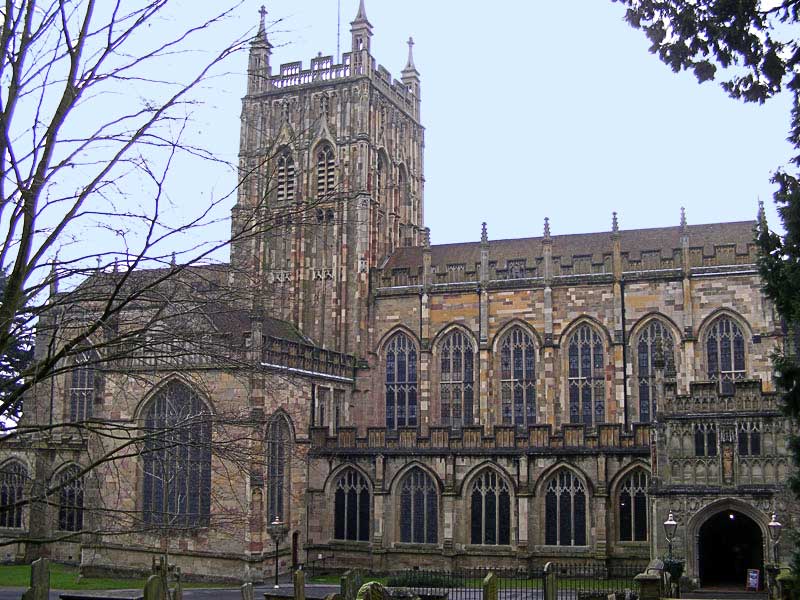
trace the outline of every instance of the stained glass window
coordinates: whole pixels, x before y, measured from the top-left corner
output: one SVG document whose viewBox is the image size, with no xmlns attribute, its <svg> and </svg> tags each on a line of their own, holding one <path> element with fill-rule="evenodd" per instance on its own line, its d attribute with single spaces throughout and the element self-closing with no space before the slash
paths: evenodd
<svg viewBox="0 0 800 600">
<path fill-rule="evenodd" d="M 318 148 L 316 160 L 317 172 L 317 194 L 320 199 L 327 196 L 335 191 L 335 162 L 333 149 L 330 145 L 325 144 Z"/>
<path fill-rule="evenodd" d="M 508 483 L 493 470 L 487 469 L 476 477 L 471 487 L 471 543 L 485 545 L 510 545 L 510 493 Z"/>
<path fill-rule="evenodd" d="M 293 201 L 295 197 L 295 186 L 296 182 L 295 165 L 293 158 L 288 151 L 284 151 L 277 159 L 277 199 L 279 203 Z"/>
<path fill-rule="evenodd" d="M 27 478 L 27 471 L 21 463 L 13 459 L 3 464 L 0 468 L 0 528 L 22 528 L 22 517 L 23 507 L 17 503 L 22 501 L 24 489 Z"/>
<path fill-rule="evenodd" d="M 368 486 L 363 476 L 353 468 L 347 468 L 339 475 L 334 485 L 334 538 L 341 540 L 369 541 L 370 529 L 370 495 Z"/>
<path fill-rule="evenodd" d="M 82 477 L 79 477 L 80 469 L 76 466 L 71 466 L 61 471 L 58 477 L 57 483 L 59 487 L 58 524 L 58 530 L 76 532 L 83 530 L 84 485 Z"/>
<path fill-rule="evenodd" d="M 639 399 L 639 422 L 650 422 L 654 417 L 657 409 L 655 394 L 655 372 L 653 363 L 658 345 L 660 344 L 665 364 L 664 371 L 665 381 L 674 381 L 675 375 L 675 363 L 674 338 L 669 328 L 661 320 L 654 319 L 642 330 L 638 340 L 637 349 L 637 368 Z"/>
<path fill-rule="evenodd" d="M 587 324 L 579 326 L 569 339 L 568 348 L 569 413 L 570 423 L 582 423 L 589 425 L 605 422 L 605 391 L 604 358 L 603 344 L 599 334 Z"/>
<path fill-rule="evenodd" d="M 399 427 L 415 427 L 417 423 L 417 351 L 411 339 L 402 332 L 398 332 L 389 341 L 385 352 L 386 380 L 386 429 L 395 429 Z"/>
<path fill-rule="evenodd" d="M 156 393 L 143 412 L 147 436 L 143 453 L 143 519 L 145 523 L 162 526 L 191 527 L 207 525 L 210 511 L 211 471 L 211 424 L 207 407 L 195 392 L 181 382 L 172 381 Z"/>
<path fill-rule="evenodd" d="M 627 475 L 622 482 L 619 495 L 619 533 L 621 541 L 646 541 L 648 537 L 647 522 L 647 491 L 649 480 L 647 472 L 642 469 L 636 469 Z"/>
<path fill-rule="evenodd" d="M 400 523 L 401 541 L 407 543 L 436 544 L 438 539 L 438 499 L 436 486 L 432 478 L 419 467 L 414 467 L 404 478 L 400 486 Z"/>
<path fill-rule="evenodd" d="M 95 369 L 97 361 L 96 354 L 92 351 L 84 351 L 75 356 L 70 376 L 70 422 L 78 422 L 91 418 L 93 411 L 93 405 L 95 393 L 95 380 L 96 374 Z"/>
<path fill-rule="evenodd" d="M 474 382 L 474 348 L 467 336 L 459 330 L 453 330 L 445 336 L 440 345 L 440 402 L 441 424 L 456 428 L 473 424 Z"/>
<path fill-rule="evenodd" d="M 745 339 L 741 329 L 733 319 L 727 316 L 720 316 L 714 321 L 709 329 L 706 341 L 707 361 L 709 379 L 713 381 L 719 381 L 723 392 L 732 393 L 734 380 L 745 378 Z"/>
<path fill-rule="evenodd" d="M 513 326 L 503 337 L 500 343 L 501 402 L 502 420 L 504 424 L 514 424 L 520 427 L 535 424 L 536 420 L 535 383 L 535 362 L 536 354 L 532 336 L 520 326 Z"/>
<path fill-rule="evenodd" d="M 291 435 L 289 426 L 285 418 L 279 416 L 273 419 L 269 425 L 267 433 L 268 459 L 268 476 L 267 483 L 268 503 L 268 516 L 271 521 L 277 517 L 283 522 L 287 521 L 287 509 L 288 487 L 290 479 L 288 466 L 291 454 L 287 449 L 291 441 Z"/>
<path fill-rule="evenodd" d="M 587 544 L 586 537 L 586 494 L 583 482 L 570 469 L 562 468 L 554 474 L 547 484 L 545 498 L 545 541 L 546 545 L 571 546 L 583 546 Z"/>
</svg>

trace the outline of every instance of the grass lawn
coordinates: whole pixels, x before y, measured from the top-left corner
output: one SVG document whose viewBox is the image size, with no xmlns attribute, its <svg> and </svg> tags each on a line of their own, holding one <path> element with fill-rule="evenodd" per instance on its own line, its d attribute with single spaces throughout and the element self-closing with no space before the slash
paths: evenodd
<svg viewBox="0 0 800 600">
<path fill-rule="evenodd" d="M 51 589 L 66 590 L 99 590 L 122 589 L 144 589 L 145 578 L 124 579 L 110 578 L 78 578 L 79 572 L 78 567 L 51 563 L 50 568 L 50 583 Z M 0 587 L 27 587 L 30 583 L 30 565 L 5 565 L 0 567 Z M 234 587 L 235 584 L 225 583 L 184 583 L 184 588 Z"/>
</svg>

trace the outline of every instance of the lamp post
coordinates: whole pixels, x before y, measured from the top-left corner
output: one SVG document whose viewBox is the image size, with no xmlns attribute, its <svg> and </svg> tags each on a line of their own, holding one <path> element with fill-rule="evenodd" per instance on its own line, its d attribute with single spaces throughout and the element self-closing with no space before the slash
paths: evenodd
<svg viewBox="0 0 800 600">
<path fill-rule="evenodd" d="M 286 532 L 286 524 L 281 521 L 279 516 L 276 515 L 273 522 L 269 524 L 268 532 L 274 543 L 275 547 L 275 564 L 274 587 L 275 589 L 279 589 L 278 578 L 279 544 L 283 536 Z"/>
<path fill-rule="evenodd" d="M 779 563 L 779 542 L 782 528 L 782 524 L 777 520 L 777 516 L 774 512 L 771 517 L 771 520 L 768 524 L 770 535 L 773 545 L 773 556 L 774 562 L 777 566 Z"/>
<path fill-rule="evenodd" d="M 665 535 L 668 545 L 668 559 L 671 560 L 672 558 L 673 542 L 677 528 L 678 524 L 674 518 L 672 511 L 670 511 L 667 519 L 663 524 Z"/>
</svg>

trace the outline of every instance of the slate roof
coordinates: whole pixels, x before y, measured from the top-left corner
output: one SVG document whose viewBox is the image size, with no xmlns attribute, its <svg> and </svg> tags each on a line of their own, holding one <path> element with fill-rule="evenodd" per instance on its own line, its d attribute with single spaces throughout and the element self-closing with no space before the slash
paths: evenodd
<svg viewBox="0 0 800 600">
<path fill-rule="evenodd" d="M 714 256 L 716 246 L 726 246 L 735 245 L 735 254 L 742 255 L 749 253 L 749 245 L 753 244 L 753 231 L 756 221 L 691 225 L 687 227 L 690 248 L 703 248 L 703 256 Z M 632 260 L 638 260 L 642 252 L 660 251 L 663 256 L 670 256 L 681 249 L 681 226 L 620 231 L 621 251 Z M 563 263 L 570 263 L 572 257 L 592 256 L 592 262 L 601 263 L 604 257 L 612 253 L 611 231 L 551 236 L 553 258 L 561 257 Z M 489 258 L 500 265 L 515 259 L 536 259 L 542 256 L 542 237 L 489 240 Z M 443 267 L 449 264 L 460 264 L 473 265 L 480 262 L 480 242 L 472 242 L 437 245 L 431 245 L 431 265 Z M 387 270 L 407 268 L 412 271 L 422 267 L 423 248 L 419 246 L 399 248 L 388 259 L 384 266 Z"/>
</svg>

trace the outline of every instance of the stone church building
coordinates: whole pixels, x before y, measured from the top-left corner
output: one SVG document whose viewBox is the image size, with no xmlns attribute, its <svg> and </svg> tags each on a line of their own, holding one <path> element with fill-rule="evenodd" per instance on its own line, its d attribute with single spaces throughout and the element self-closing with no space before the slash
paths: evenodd
<svg viewBox="0 0 800 600">
<path fill-rule="evenodd" d="M 241 122 L 240 191 L 232 216 L 231 264 L 189 267 L 171 285 L 206 301 L 191 315 L 205 339 L 218 340 L 239 357 L 236 365 L 193 354 L 159 360 L 142 352 L 96 363 L 79 355 L 69 369 L 26 399 L 25 423 L 99 421 L 109 429 L 33 435 L 0 447 L 0 539 L 82 531 L 42 549 L 58 559 L 80 562 L 85 572 L 145 570 L 156 552 L 167 549 L 186 574 L 260 580 L 272 575 L 274 550 L 270 523 L 280 523 L 279 570 L 313 561 L 391 571 L 416 565 L 449 569 L 471 566 L 530 567 L 552 560 L 639 564 L 668 552 L 662 524 L 671 511 L 678 523 L 673 552 L 686 560 L 686 575 L 705 583 L 744 578 L 742 568 L 761 568 L 773 558 L 767 523 L 775 512 L 786 527 L 794 525 L 794 509 L 784 483 L 792 470 L 788 441 L 791 425 L 781 416 L 769 354 L 784 342 L 781 322 L 760 288 L 752 221 L 691 225 L 684 214 L 660 229 L 624 230 L 612 214 L 606 231 L 561 236 L 545 217 L 541 237 L 492 240 L 485 224 L 468 242 L 433 246 L 424 223 L 424 129 L 420 116 L 422 85 L 411 51 L 398 80 L 371 53 L 372 29 L 362 0 L 351 26 L 352 48 L 340 58 L 324 56 L 274 67 L 263 20 L 251 47 Z M 169 430 L 200 415 L 244 415 L 250 420 L 225 427 L 213 419 L 196 419 L 179 448 L 152 444 L 81 476 L 82 466 L 121 440 L 107 431 Z M 246 429 L 247 447 L 264 458 L 244 468 L 224 452 L 230 438 Z M 49 502 L 14 507 L 15 500 L 58 481 L 65 483 Z M 136 272 L 133 286 L 158 280 L 167 269 Z M 19 542 L 5 558 L 25 557 L 30 545 Z M 112 282 L 117 273 L 99 272 L 88 281 Z"/>
</svg>

